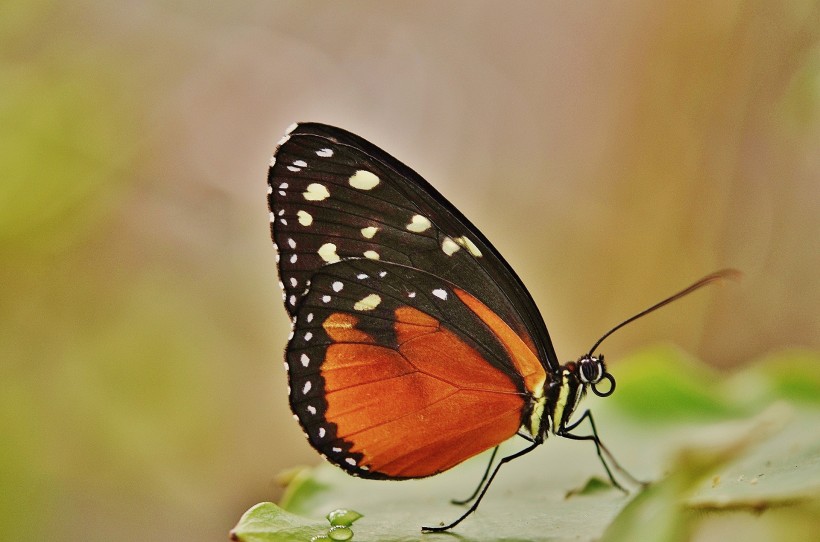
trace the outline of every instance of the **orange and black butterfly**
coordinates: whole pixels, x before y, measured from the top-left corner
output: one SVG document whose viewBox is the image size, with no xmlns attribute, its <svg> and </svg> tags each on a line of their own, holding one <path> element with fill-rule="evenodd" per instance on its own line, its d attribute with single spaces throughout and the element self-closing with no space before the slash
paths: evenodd
<svg viewBox="0 0 820 542">
<path fill-rule="evenodd" d="M 551 434 L 573 439 L 593 441 L 611 481 L 619 488 L 602 453 L 621 471 L 598 437 L 589 410 L 572 422 L 570 418 L 587 389 L 603 397 L 613 392 L 616 383 L 594 348 L 576 361 L 560 364 L 540 312 L 519 277 L 481 232 L 421 176 L 379 148 L 352 133 L 323 124 L 293 124 L 279 144 L 269 166 L 268 189 L 270 219 L 285 307 L 294 325 L 285 354 L 291 407 L 312 446 L 331 462 L 354 476 L 375 479 L 410 479 L 435 475 L 518 434 L 529 443 L 524 449 L 501 460 L 490 476 L 493 458 L 467 512 L 451 524 L 424 530 L 447 530 L 474 511 L 501 464 L 532 451 Z M 688 289 L 644 311 L 638 317 L 726 273 L 709 275 Z M 593 433 L 579 436 L 573 432 L 587 418 Z"/>
</svg>

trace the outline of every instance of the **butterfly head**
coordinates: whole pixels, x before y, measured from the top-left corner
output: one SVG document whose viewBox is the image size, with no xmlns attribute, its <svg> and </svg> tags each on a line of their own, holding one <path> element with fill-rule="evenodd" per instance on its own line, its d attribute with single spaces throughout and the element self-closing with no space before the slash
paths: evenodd
<svg viewBox="0 0 820 542">
<path fill-rule="evenodd" d="M 595 356 L 587 354 L 579 359 L 575 365 L 575 369 L 577 377 L 581 385 L 585 388 L 590 387 L 595 394 L 601 397 L 606 397 L 612 394 L 615 388 L 615 380 L 610 373 L 607 372 L 603 354 Z M 609 381 L 609 388 L 604 390 L 599 390 L 597 386 L 604 380 Z"/>
</svg>

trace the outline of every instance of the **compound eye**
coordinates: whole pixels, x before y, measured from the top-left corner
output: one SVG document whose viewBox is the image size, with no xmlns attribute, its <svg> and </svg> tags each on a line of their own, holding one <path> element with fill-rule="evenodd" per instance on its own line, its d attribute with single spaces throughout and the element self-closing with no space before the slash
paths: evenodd
<svg viewBox="0 0 820 542">
<path fill-rule="evenodd" d="M 580 375 L 582 382 L 586 383 L 595 384 L 601 381 L 604 372 L 602 364 L 598 358 L 589 358 L 587 359 L 581 360 L 580 367 Z"/>
</svg>

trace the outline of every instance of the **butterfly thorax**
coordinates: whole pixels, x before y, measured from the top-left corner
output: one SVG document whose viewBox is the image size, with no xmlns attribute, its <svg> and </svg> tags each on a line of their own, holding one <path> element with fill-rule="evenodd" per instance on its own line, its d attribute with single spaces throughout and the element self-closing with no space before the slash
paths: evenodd
<svg viewBox="0 0 820 542">
<path fill-rule="evenodd" d="M 593 387 L 607 377 L 606 368 L 603 355 L 599 356 L 584 355 L 576 361 L 572 361 L 560 366 L 559 370 L 555 372 L 545 385 L 543 393 L 536 397 L 530 421 L 530 431 L 540 439 L 545 439 L 548 433 L 557 434 L 564 430 L 578 405 L 590 387 Z M 605 396 L 611 394 L 611 389 L 604 393 L 596 391 L 599 395 Z"/>
</svg>

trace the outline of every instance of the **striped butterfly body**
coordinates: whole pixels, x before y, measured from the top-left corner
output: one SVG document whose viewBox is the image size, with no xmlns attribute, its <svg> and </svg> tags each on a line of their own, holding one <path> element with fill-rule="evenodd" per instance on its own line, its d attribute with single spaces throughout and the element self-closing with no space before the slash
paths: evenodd
<svg viewBox="0 0 820 542">
<path fill-rule="evenodd" d="M 285 307 L 294 327 L 285 352 L 291 406 L 311 445 L 330 461 L 354 476 L 376 479 L 409 479 L 435 475 L 518 434 L 530 443 L 521 451 L 502 459 L 488 478 L 493 458 L 467 512 L 451 524 L 425 530 L 445 530 L 457 524 L 475 509 L 501 465 L 536 448 L 551 433 L 572 439 L 593 440 L 612 483 L 619 489 L 601 452 L 623 473 L 599 440 L 589 410 L 570 424 L 572 411 L 588 389 L 603 397 L 612 393 L 615 383 L 601 356 L 585 355 L 576 361 L 560 365 L 542 317 L 521 280 L 480 231 L 418 174 L 370 142 L 341 129 L 314 123 L 293 125 L 278 145 L 269 167 L 268 188 L 271 227 Z M 571 432 L 588 417 L 593 433 L 579 437 Z M 605 392 L 596 388 L 603 380 L 609 383 Z"/>
</svg>

